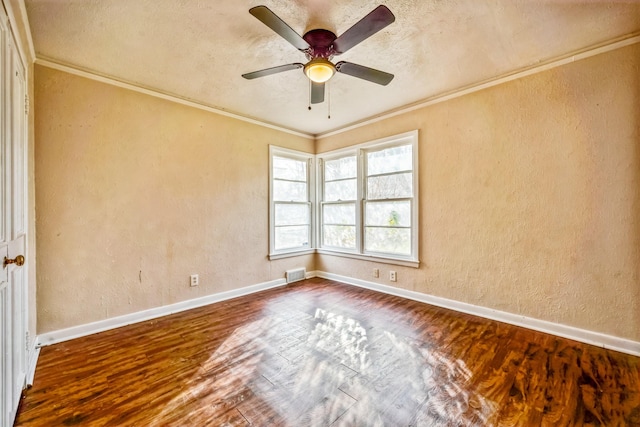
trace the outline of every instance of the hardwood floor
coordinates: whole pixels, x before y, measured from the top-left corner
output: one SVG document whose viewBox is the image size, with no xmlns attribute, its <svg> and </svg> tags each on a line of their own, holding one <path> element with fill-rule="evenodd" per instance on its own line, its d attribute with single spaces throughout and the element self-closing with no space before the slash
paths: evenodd
<svg viewBox="0 0 640 427">
<path fill-rule="evenodd" d="M 15 426 L 512 426 L 640 426 L 640 358 L 516 327 L 322 279 L 311 279 L 304 282 L 42 348 L 33 387 L 25 393 Z"/>
</svg>

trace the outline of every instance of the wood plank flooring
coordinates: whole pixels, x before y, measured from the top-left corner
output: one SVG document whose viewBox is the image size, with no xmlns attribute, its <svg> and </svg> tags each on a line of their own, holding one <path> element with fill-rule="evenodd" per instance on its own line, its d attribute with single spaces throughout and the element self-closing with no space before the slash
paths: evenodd
<svg viewBox="0 0 640 427">
<path fill-rule="evenodd" d="M 15 426 L 25 426 L 457 426 L 640 426 L 640 358 L 540 333 L 322 279 L 313 279 L 284 287 L 42 348 L 33 386 L 24 395 Z"/>
</svg>

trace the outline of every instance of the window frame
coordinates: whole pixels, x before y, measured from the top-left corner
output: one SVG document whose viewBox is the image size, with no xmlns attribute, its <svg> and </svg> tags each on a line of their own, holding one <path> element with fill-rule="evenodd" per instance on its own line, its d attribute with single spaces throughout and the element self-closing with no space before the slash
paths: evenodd
<svg viewBox="0 0 640 427">
<path fill-rule="evenodd" d="M 269 145 L 269 260 L 315 252 L 315 210 L 315 175 L 315 156 L 311 154 L 295 150 Z M 280 202 L 274 200 L 274 180 L 273 161 L 274 157 L 279 157 L 286 158 L 298 161 L 303 161 L 307 163 L 306 175 L 307 191 L 307 203 L 309 207 L 309 244 L 306 246 L 301 246 L 276 250 L 275 247 L 276 223 L 276 204 L 281 203 L 286 204 L 290 202 Z M 303 205 L 306 202 L 295 202 Z"/>
<path fill-rule="evenodd" d="M 419 191 L 418 183 L 419 179 L 418 131 L 415 130 L 401 134 L 331 151 L 316 155 L 317 173 L 316 185 L 317 203 L 316 210 L 317 224 L 316 231 L 317 253 L 326 254 L 413 267 L 419 267 Z M 368 152 L 373 152 L 404 145 L 411 145 L 412 151 L 412 197 L 394 198 L 387 200 L 410 200 L 411 206 L 411 216 L 410 239 L 411 253 L 406 256 L 397 254 L 369 251 L 365 250 L 365 209 L 367 203 L 385 200 L 367 199 L 367 185 L 366 156 Z M 357 163 L 357 189 L 356 212 L 356 249 L 354 250 L 323 246 L 323 239 L 322 232 L 324 225 L 322 207 L 324 203 L 324 161 L 356 155 Z"/>
</svg>

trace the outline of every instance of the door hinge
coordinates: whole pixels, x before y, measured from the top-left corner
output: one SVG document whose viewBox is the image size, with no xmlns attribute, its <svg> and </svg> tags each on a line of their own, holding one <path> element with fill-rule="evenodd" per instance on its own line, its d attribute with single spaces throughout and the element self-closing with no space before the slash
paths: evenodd
<svg viewBox="0 0 640 427">
<path fill-rule="evenodd" d="M 30 336 L 29 331 L 26 331 L 25 336 L 26 334 L 25 341 L 25 349 L 27 353 L 29 352 L 30 348 Z"/>
<path fill-rule="evenodd" d="M 25 95 L 25 115 L 28 115 L 29 113 L 30 103 L 29 96 L 27 95 Z"/>
</svg>

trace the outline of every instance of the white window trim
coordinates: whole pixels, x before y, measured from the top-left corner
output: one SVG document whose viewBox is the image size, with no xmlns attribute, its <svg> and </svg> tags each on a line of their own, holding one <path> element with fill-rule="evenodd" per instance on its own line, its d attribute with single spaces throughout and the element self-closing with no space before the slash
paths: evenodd
<svg viewBox="0 0 640 427">
<path fill-rule="evenodd" d="M 322 215 L 321 208 L 321 201 L 317 199 L 316 208 L 316 215 L 318 225 L 315 238 L 318 253 L 357 259 L 415 267 L 419 267 L 419 176 L 418 130 L 408 132 L 351 146 L 316 155 L 316 165 L 324 161 L 351 155 L 355 155 L 358 159 L 358 173 L 359 181 L 356 205 L 356 250 L 342 250 L 335 248 L 321 248 L 321 241 Z M 413 189 L 411 240 L 411 256 L 400 256 L 396 255 L 370 252 L 364 252 L 364 214 L 363 210 L 365 201 L 364 193 L 365 185 L 365 174 L 363 157 L 366 151 L 373 151 L 395 146 L 408 144 L 412 144 L 413 168 L 412 180 Z M 316 194 L 321 196 L 324 177 L 322 175 L 323 167 L 317 166 Z"/>
<path fill-rule="evenodd" d="M 315 178 L 315 156 L 311 154 L 295 150 L 269 145 L 269 254 L 268 258 L 271 260 L 285 258 L 291 256 L 296 256 L 315 252 L 315 227 L 315 210 L 316 198 L 315 193 L 316 189 Z M 307 162 L 307 176 L 308 198 L 310 205 L 310 230 L 309 237 L 310 241 L 308 247 L 291 248 L 279 250 L 275 250 L 275 202 L 273 199 L 273 156 L 285 157 Z"/>
<path fill-rule="evenodd" d="M 396 265 L 419 268 L 420 264 L 420 261 L 416 260 L 401 258 L 374 255 L 370 254 L 362 254 L 345 251 L 336 251 L 328 249 L 319 248 L 314 251 L 319 254 L 335 256 L 339 257 L 355 259 L 373 262 Z"/>
</svg>

